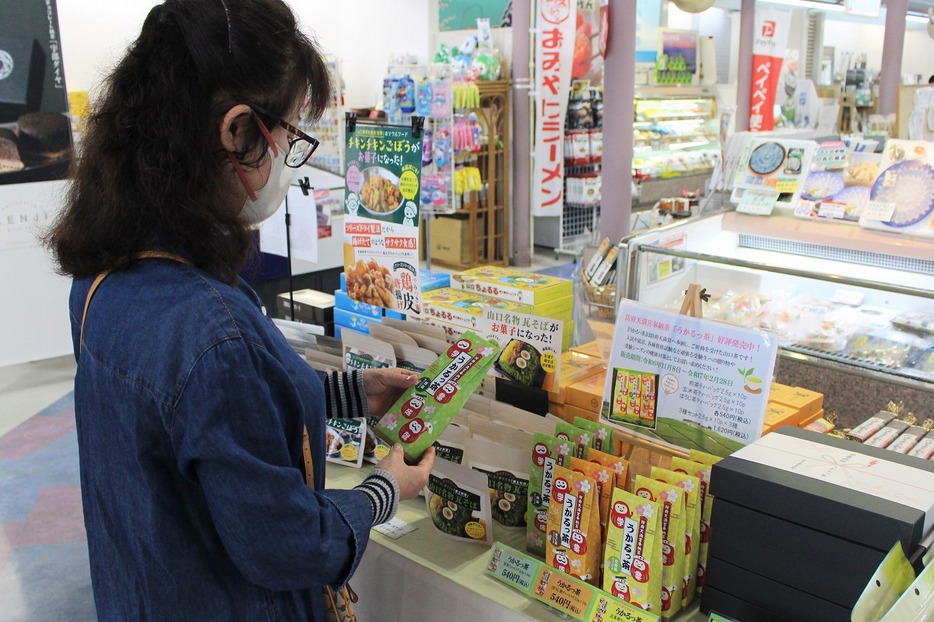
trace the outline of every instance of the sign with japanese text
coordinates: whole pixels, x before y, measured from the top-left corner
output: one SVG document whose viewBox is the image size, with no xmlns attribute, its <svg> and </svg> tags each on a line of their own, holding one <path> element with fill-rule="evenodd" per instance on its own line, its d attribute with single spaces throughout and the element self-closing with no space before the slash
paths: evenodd
<svg viewBox="0 0 934 622">
<path fill-rule="evenodd" d="M 755 37 L 753 47 L 753 57 L 751 81 L 749 127 L 750 131 L 769 131 L 774 129 L 774 107 L 783 60 L 785 55 L 790 26 L 790 12 L 770 9 L 757 9 L 755 17 Z"/>
<path fill-rule="evenodd" d="M 496 541 L 492 548 L 485 572 L 489 575 L 530 597 L 542 602 L 576 620 L 583 622 L 655 622 L 659 619 L 656 614 L 636 607 L 575 577 L 548 566 L 541 561 Z"/>
<path fill-rule="evenodd" d="M 344 201 L 344 263 L 348 295 L 354 300 L 407 313 L 416 316 L 422 313 L 418 274 L 419 259 L 419 202 L 421 167 L 421 139 L 414 138 L 410 126 L 367 125 L 358 122 L 354 130 L 346 134 L 346 185 Z"/>
<path fill-rule="evenodd" d="M 532 215 L 537 216 L 555 216 L 562 213 L 563 205 L 564 157 L 564 130 L 574 53 L 577 13 L 577 3 L 572 0 L 540 0 L 537 4 L 536 22 L 535 67 L 534 72 L 536 83 L 532 88 L 537 94 L 535 117 L 535 136 L 532 205 Z"/>
<path fill-rule="evenodd" d="M 563 339 L 563 321 L 495 308 L 487 308 L 478 323 L 478 330 L 482 336 L 497 341 L 503 350 L 494 365 L 495 373 L 530 387 L 541 388 L 547 391 L 557 390 Z"/>
<path fill-rule="evenodd" d="M 777 350 L 777 340 L 768 333 L 651 308 L 632 301 L 622 300 L 618 312 L 601 413 L 603 418 L 649 440 L 725 456 L 760 437 Z"/>
<path fill-rule="evenodd" d="M 66 178 L 73 152 L 71 120 L 68 116 L 69 106 L 64 76 L 60 29 L 55 0 L 3 0 L 0 4 L 0 133 L 0 158 L 0 184 L 14 184 L 57 180 Z M 20 217 L 28 217 L 26 206 L 6 204 L 5 209 L 12 209 L 18 226 Z"/>
</svg>

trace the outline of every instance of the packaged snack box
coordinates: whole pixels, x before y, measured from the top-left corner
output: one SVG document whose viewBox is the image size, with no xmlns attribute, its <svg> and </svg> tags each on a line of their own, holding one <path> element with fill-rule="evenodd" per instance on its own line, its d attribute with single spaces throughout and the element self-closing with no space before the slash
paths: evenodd
<svg viewBox="0 0 934 622">
<path fill-rule="evenodd" d="M 615 475 L 615 487 L 628 489 L 629 469 L 629 461 L 620 456 L 614 455 L 596 449 L 590 448 L 587 454 L 587 460 L 611 468 Z"/>
<path fill-rule="evenodd" d="M 356 467 L 360 468 L 363 458 L 367 424 L 364 418 L 354 418 L 350 419 L 328 419 L 326 427 L 326 461 Z"/>
<path fill-rule="evenodd" d="M 452 275 L 450 287 L 515 302 L 532 305 L 538 305 L 556 299 L 573 296 L 573 281 L 554 277 L 527 272 L 511 268 L 492 266 L 483 266 Z"/>
<path fill-rule="evenodd" d="M 580 473 L 558 466 L 555 470 L 548 511 L 546 549 L 546 563 L 561 571 L 572 575 L 594 585 L 598 582 L 601 547 L 598 504 L 596 499 L 597 489 L 594 480 Z"/>
<path fill-rule="evenodd" d="M 603 589 L 614 596 L 651 612 L 658 612 L 661 607 L 662 561 L 662 543 L 660 521 L 661 510 L 659 504 L 616 487 L 612 496 L 607 538 L 604 555 L 604 568 Z"/>
<path fill-rule="evenodd" d="M 565 404 L 567 388 L 571 385 L 594 375 L 606 369 L 605 363 L 602 359 L 578 353 L 572 350 L 568 350 L 561 355 L 561 371 L 558 386 L 549 393 L 549 400 L 558 404 Z"/>
<path fill-rule="evenodd" d="M 560 421 L 555 424 L 555 437 L 567 440 L 571 442 L 573 450 L 573 455 L 578 458 L 583 458 L 586 454 L 588 449 L 592 446 L 593 434 L 587 430 L 575 426 L 564 421 Z"/>
<path fill-rule="evenodd" d="M 423 308 L 423 314 L 427 320 L 436 320 L 474 330 L 478 329 L 478 321 L 483 318 L 486 309 L 491 308 L 522 313 L 531 313 L 531 307 L 527 304 L 502 300 L 496 298 L 475 293 L 451 288 L 440 288 L 423 294 L 422 300 Z"/>
<path fill-rule="evenodd" d="M 379 421 L 375 428 L 378 435 L 391 444 L 397 442 L 401 444 L 407 458 L 413 461 L 418 460 L 425 450 L 434 443 L 483 379 L 499 352 L 496 342 L 485 340 L 473 333 L 467 332 L 421 374 L 416 385 L 406 390 L 400 398 Z"/>
<path fill-rule="evenodd" d="M 682 492 L 678 487 L 637 474 L 632 488 L 636 495 L 650 500 L 659 504 L 662 542 L 662 577 L 660 613 L 663 619 L 669 619 L 680 612 L 682 603 L 684 559 L 684 530 L 681 516 L 683 512 L 684 504 Z"/>
</svg>

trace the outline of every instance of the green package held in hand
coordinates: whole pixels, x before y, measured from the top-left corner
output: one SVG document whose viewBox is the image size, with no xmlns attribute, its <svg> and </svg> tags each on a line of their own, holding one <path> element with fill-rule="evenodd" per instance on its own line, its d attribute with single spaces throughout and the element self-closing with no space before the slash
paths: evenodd
<svg viewBox="0 0 934 622">
<path fill-rule="evenodd" d="M 428 367 L 421 373 L 417 384 L 405 391 L 402 396 L 379 421 L 375 427 L 376 434 L 391 444 L 400 443 L 408 460 L 415 461 L 435 442 L 479 385 L 500 352 L 496 341 L 484 339 L 469 331 L 464 334 Z"/>
</svg>

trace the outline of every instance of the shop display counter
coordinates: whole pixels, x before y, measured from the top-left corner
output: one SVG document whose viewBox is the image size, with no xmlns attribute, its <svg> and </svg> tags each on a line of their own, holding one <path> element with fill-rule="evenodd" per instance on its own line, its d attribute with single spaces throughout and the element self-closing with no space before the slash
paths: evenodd
<svg viewBox="0 0 934 622">
<path fill-rule="evenodd" d="M 486 546 L 456 542 L 447 539 L 434 529 L 427 514 L 424 498 L 401 502 L 397 517 L 415 527 L 416 531 L 395 539 L 374 531 L 363 559 L 350 584 L 361 595 L 356 610 L 360 620 L 444 620 L 448 622 L 475 622 L 488 620 L 500 622 L 553 621 L 558 618 L 548 607 L 527 597 L 483 573 L 491 550 Z M 369 466 L 358 470 L 329 464 L 326 484 L 330 488 L 351 488 L 360 483 L 369 471 Z M 494 539 L 519 550 L 525 550 L 525 529 L 504 529 L 497 524 L 494 528 Z M 681 622 L 693 622 L 707 619 L 694 608 L 676 618 Z"/>
<path fill-rule="evenodd" d="M 703 310 L 707 318 L 773 331 L 781 347 L 776 380 L 825 392 L 829 408 L 860 421 L 896 396 L 915 412 L 932 412 L 934 401 L 934 331 L 913 322 L 934 313 L 934 244 L 929 240 L 867 230 L 855 226 L 793 218 L 789 216 L 756 217 L 730 211 L 680 222 L 663 228 L 631 235 L 621 243 L 616 295 L 661 308 L 676 308 L 689 284 L 700 283 L 712 297 Z"/>
</svg>

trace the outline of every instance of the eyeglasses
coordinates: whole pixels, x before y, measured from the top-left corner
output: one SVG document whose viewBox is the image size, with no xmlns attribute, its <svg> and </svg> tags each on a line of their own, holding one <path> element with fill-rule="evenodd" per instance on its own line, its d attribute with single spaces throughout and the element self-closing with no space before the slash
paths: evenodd
<svg viewBox="0 0 934 622">
<path fill-rule="evenodd" d="M 252 109 L 256 112 L 277 124 L 292 134 L 288 139 L 289 150 L 286 156 L 286 165 L 291 168 L 299 168 L 305 164 L 320 144 L 318 140 L 295 127 L 287 122 L 263 109 L 259 106 L 254 104 L 249 104 Z"/>
</svg>

